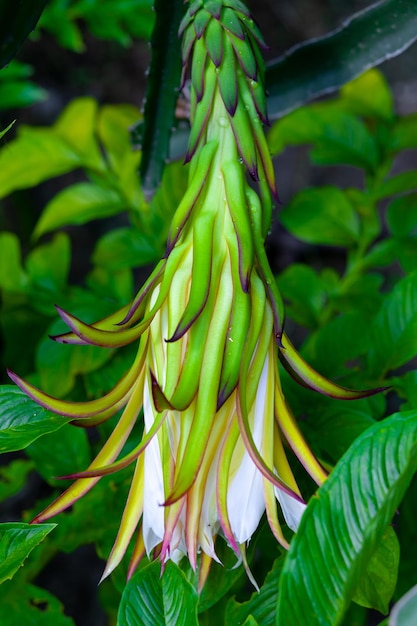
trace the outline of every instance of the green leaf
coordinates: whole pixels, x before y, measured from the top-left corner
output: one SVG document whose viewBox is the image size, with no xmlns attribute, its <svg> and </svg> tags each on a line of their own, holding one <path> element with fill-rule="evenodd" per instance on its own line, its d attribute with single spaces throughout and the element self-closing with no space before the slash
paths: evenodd
<svg viewBox="0 0 417 626">
<path fill-rule="evenodd" d="M 5 452 L 10 452 L 23 449 L 42 435 L 56 431 L 69 421 L 67 418 L 56 415 L 38 405 L 19 389 L 16 386 L 6 385 L 0 388 L 0 453 Z"/>
<path fill-rule="evenodd" d="M 128 208 L 125 200 L 118 191 L 95 184 L 85 182 L 72 185 L 59 192 L 46 206 L 34 230 L 33 237 L 37 238 L 46 233 L 70 225 L 80 225 L 95 219 L 100 219 L 118 214 Z"/>
<path fill-rule="evenodd" d="M 16 584 L 13 582 L 5 583 L 0 587 L 0 623 L 4 626 L 75 626 L 73 620 L 64 614 L 62 605 L 57 598 L 47 591 L 30 584 Z"/>
<path fill-rule="evenodd" d="M 402 172 L 391 177 L 382 182 L 374 191 L 373 195 L 376 200 L 379 200 L 383 198 L 415 190 L 417 186 L 417 172 L 414 168 L 413 170 Z"/>
<path fill-rule="evenodd" d="M 400 552 L 400 548 L 397 536 L 392 528 L 388 527 L 383 535 L 374 552 L 369 562 L 365 571 L 361 573 L 359 581 L 357 584 L 353 600 L 362 606 L 375 609 L 384 614 L 388 614 L 389 604 L 395 590 L 397 579 Z"/>
<path fill-rule="evenodd" d="M 28 278 L 21 264 L 21 256 L 20 243 L 18 238 L 15 234 L 3 231 L 0 235 L 0 288 L 15 293 L 23 292 L 28 282 Z"/>
<path fill-rule="evenodd" d="M 412 193 L 393 200 L 388 207 L 387 212 L 387 222 L 391 233 L 397 237 L 417 236 L 417 193 Z M 417 172 L 415 172 L 416 180 L 417 185 Z"/>
<path fill-rule="evenodd" d="M 374 272 L 361 275 L 353 275 L 351 280 L 345 282 L 338 291 L 333 294 L 334 304 L 337 309 L 344 312 L 353 311 L 358 311 L 369 318 L 374 316 L 376 310 L 378 310 L 384 299 L 381 293 L 381 289 L 383 282 L 383 276 L 379 273 Z"/>
<path fill-rule="evenodd" d="M 318 325 L 327 297 L 327 293 L 330 286 L 328 281 L 326 275 L 320 275 L 309 266 L 302 264 L 293 264 L 282 272 L 277 278 L 277 283 L 286 303 L 286 309 L 290 317 L 296 322 L 306 327 L 314 328 Z M 339 277 L 335 276 L 336 285 Z"/>
<path fill-rule="evenodd" d="M 344 192 L 335 187 L 328 187 L 306 189 L 297 194 L 293 199 L 280 213 L 281 222 L 294 236 L 308 243 L 338 246 L 350 246 L 356 242 L 359 235 L 359 222 L 352 205 Z"/>
<path fill-rule="evenodd" d="M 405 272 L 412 272 L 416 269 L 417 247 L 417 237 L 406 237 L 397 239 L 397 257 L 400 264 L 402 268 Z"/>
<path fill-rule="evenodd" d="M 8 465 L 0 467 L 0 502 L 1 502 L 18 493 L 25 485 L 28 475 L 34 468 L 34 464 L 30 460 L 16 459 Z"/>
<path fill-rule="evenodd" d="M 417 270 L 399 281 L 390 294 L 386 296 L 379 312 L 369 328 L 371 340 L 370 348 L 367 355 L 369 368 L 371 375 L 380 376 L 406 363 L 417 354 Z"/>
<path fill-rule="evenodd" d="M 275 612 L 278 594 L 278 585 L 284 559 L 281 557 L 275 561 L 273 566 L 259 592 L 253 593 L 251 599 L 243 603 L 239 603 L 233 598 L 230 599 L 226 607 L 225 624 L 245 624 L 258 623 L 262 626 L 274 626 L 275 622 Z M 253 622 L 249 621 L 251 617 Z"/>
<path fill-rule="evenodd" d="M 297 46 L 278 59 L 270 63 L 267 68 L 266 79 L 269 96 L 268 101 L 269 116 L 275 118 L 322 94 L 333 91 L 370 68 L 401 53 L 417 39 L 417 11 L 414 3 L 407 0 L 386 0 L 377 3 L 354 15 L 339 28 L 322 38 Z"/>
<path fill-rule="evenodd" d="M 362 122 L 355 117 L 347 113 L 334 113 L 324 125 L 323 134 L 311 152 L 312 162 L 321 165 L 345 164 L 358 167 L 372 172 L 377 168 L 379 156 L 375 140 Z"/>
<path fill-rule="evenodd" d="M 288 145 L 313 144 L 312 160 L 319 164 L 348 164 L 371 171 L 375 170 L 379 160 L 379 155 L 375 139 L 360 119 L 352 113 L 344 109 L 340 101 L 331 101 L 304 107 L 293 112 L 276 122 L 272 127 L 268 135 L 268 143 L 273 154 L 280 153 Z"/>
<path fill-rule="evenodd" d="M 27 449 L 27 455 L 36 463 L 36 469 L 49 484 L 61 488 L 66 486 L 67 482 L 59 479 L 60 476 L 68 475 L 86 468 L 89 464 L 91 460 L 90 448 L 85 430 L 67 424 L 65 427 L 56 432 L 47 434 L 32 443 Z"/>
<path fill-rule="evenodd" d="M 47 92 L 35 84 L 27 80 L 23 81 L 19 80 L 20 81 L 0 81 L 0 109 L 11 109 L 30 106 L 47 98 Z"/>
<path fill-rule="evenodd" d="M 105 268 L 110 271 L 116 271 L 138 267 L 154 262 L 160 257 L 162 250 L 148 237 L 143 233 L 134 228 L 122 227 L 111 231 L 100 238 L 94 251 L 92 259 L 95 264 Z"/>
<path fill-rule="evenodd" d="M 390 122 L 394 116 L 393 97 L 387 82 L 382 73 L 376 69 L 372 69 L 343 86 L 340 91 L 340 95 L 344 103 L 348 106 L 349 110 L 357 115 L 367 117 L 376 118 Z"/>
<path fill-rule="evenodd" d="M 109 162 L 111 169 L 121 178 L 123 174 L 123 170 L 126 166 L 126 161 L 134 166 L 135 172 L 137 167 L 140 156 L 139 152 L 133 153 L 130 138 L 130 128 L 141 116 L 140 110 L 131 105 L 123 104 L 124 105 L 108 105 L 101 107 L 98 117 L 97 126 L 98 135 L 106 151 L 106 156 Z"/>
<path fill-rule="evenodd" d="M 12 578 L 16 572 L 23 564 L 30 553 L 56 526 L 56 524 L 45 524 L 33 525 L 22 523 L 13 522 L 9 523 L 0 524 L 0 583 Z"/>
<path fill-rule="evenodd" d="M 161 577 L 161 564 L 157 561 L 146 566 L 134 575 L 127 584 L 121 600 L 117 622 L 118 626 L 197 626 L 197 603 L 198 599 L 197 592 L 187 580 L 179 568 L 171 561 L 167 561 Z"/>
<path fill-rule="evenodd" d="M 73 170 L 82 165 L 80 157 L 65 141 L 48 129 L 37 129 L 26 127 L 20 129 L 20 133 L 18 137 L 4 146 L 0 152 L 0 197 L 4 197 L 13 191 L 35 186 L 45 180 Z"/>
<path fill-rule="evenodd" d="M 346 373 L 347 365 L 359 356 L 365 354 L 369 348 L 369 318 L 360 311 L 354 310 L 333 318 L 327 323 L 309 336 L 303 347 L 303 356 L 312 366 L 326 376 L 337 377 Z"/>
<path fill-rule="evenodd" d="M 375 424 L 368 400 L 363 400 L 354 402 L 334 401 L 331 404 L 327 402 L 320 403 L 309 412 L 309 421 L 311 425 L 311 440 L 316 439 L 320 450 L 333 463 L 337 462 L 359 436 Z"/>
<path fill-rule="evenodd" d="M 112 356 L 113 350 L 91 345 L 64 345 L 54 342 L 47 336 L 39 343 L 36 354 L 36 366 L 39 377 L 39 387 L 47 393 L 56 397 L 62 397 L 69 393 L 74 385 L 76 376 L 93 371 L 106 363 Z M 67 330 L 66 326 L 61 320 L 57 320 L 50 326 L 48 334 L 54 336 Z M 92 313 L 95 319 L 105 316 L 114 310 L 109 304 L 104 302 L 104 306 L 98 307 Z M 104 315 L 100 315 L 101 311 L 106 311 Z M 78 318 L 77 312 L 73 312 Z"/>
<path fill-rule="evenodd" d="M 393 609 L 388 624 L 391 626 L 414 626 L 417 613 L 417 586 L 415 586 L 407 592 L 396 604 Z"/>
<path fill-rule="evenodd" d="M 156 20 L 151 41 L 152 55 L 147 87 L 144 116 L 143 139 L 143 155 L 140 167 L 140 175 L 144 192 L 148 198 L 152 197 L 159 185 L 162 178 L 163 169 L 169 153 L 169 141 L 174 121 L 181 71 L 181 64 L 180 41 L 177 34 L 180 22 L 184 13 L 184 3 L 180 0 L 156 0 L 155 4 Z"/>
<path fill-rule="evenodd" d="M 38 26 L 52 33 L 61 47 L 66 48 L 79 53 L 83 52 L 85 48 L 81 33 L 75 21 L 71 21 L 74 17 L 71 8 L 67 6 L 68 2 L 59 3 L 51 2 L 45 9 L 42 15 Z"/>
<path fill-rule="evenodd" d="M 70 240 L 67 234 L 63 233 L 57 233 L 48 243 L 38 246 L 27 256 L 25 265 L 31 281 L 31 288 L 39 296 L 39 289 L 56 294 L 60 292 L 65 288 L 70 268 L 71 257 Z"/>
<path fill-rule="evenodd" d="M 236 556 L 224 540 L 217 539 L 216 544 L 216 551 L 221 563 L 217 563 L 213 561 L 210 567 L 209 575 L 199 598 L 198 609 L 199 615 L 212 607 L 217 605 L 222 598 L 225 600 L 226 595 L 230 590 L 241 579 L 246 580 L 246 574 L 242 567 L 236 567 Z M 182 562 L 180 566 L 192 569 L 189 565 Z M 197 582 L 197 578 L 193 572 L 195 581 Z"/>
<path fill-rule="evenodd" d="M 383 534 L 402 498 L 417 468 L 416 442 L 417 434 L 417 411 L 398 413 L 369 429 L 356 441 L 337 465 L 315 497 L 311 499 L 301 521 L 298 531 L 293 540 L 285 562 L 281 578 L 277 610 L 277 624 L 288 626 L 298 626 L 304 623 L 326 626 L 338 626 L 355 592 L 359 574 L 368 564 Z"/>
<path fill-rule="evenodd" d="M 406 410 L 411 409 L 417 409 L 417 370 L 414 370 L 407 372 L 401 376 L 389 378 L 389 384 L 393 386 L 394 390 L 397 392 L 401 399 L 405 400 L 405 404 L 402 405 L 402 409 Z"/>
<path fill-rule="evenodd" d="M 50 130 L 50 132 L 59 137 L 80 156 L 81 164 L 96 170 L 101 171 L 105 170 L 105 166 L 96 137 L 96 130 L 97 118 L 99 114 L 98 105 L 94 99 L 89 97 L 75 99 L 66 107 Z"/>
<path fill-rule="evenodd" d="M 399 118 L 392 129 L 391 136 L 390 146 L 393 151 L 398 152 L 407 149 L 411 149 L 417 147 L 417 113 L 412 113 L 412 114 Z"/>
</svg>

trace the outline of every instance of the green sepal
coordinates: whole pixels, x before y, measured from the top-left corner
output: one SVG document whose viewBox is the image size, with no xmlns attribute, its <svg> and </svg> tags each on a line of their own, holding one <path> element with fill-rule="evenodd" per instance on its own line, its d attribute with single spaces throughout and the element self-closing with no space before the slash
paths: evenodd
<svg viewBox="0 0 417 626">
<path fill-rule="evenodd" d="M 195 42 L 196 38 L 194 30 L 191 25 L 185 32 L 182 39 L 181 50 L 182 57 L 183 63 L 183 72 L 181 82 L 181 87 L 183 87 L 185 82 L 186 75 L 186 71 L 188 64 L 189 58 Z"/>
<path fill-rule="evenodd" d="M 182 337 L 199 315 L 206 304 L 209 292 L 211 279 L 211 272 L 213 249 L 213 232 L 216 215 L 212 210 L 203 215 L 199 215 L 195 221 L 193 229 L 193 254 L 192 277 L 189 298 L 183 314 L 172 336 L 167 341 L 176 341 Z"/>
<path fill-rule="evenodd" d="M 238 85 L 236 73 L 236 67 L 235 56 L 232 48 L 228 40 L 227 34 L 224 32 L 224 59 L 218 70 L 217 78 L 221 96 L 229 115 L 233 116 L 237 107 L 238 99 Z"/>
<path fill-rule="evenodd" d="M 205 31 L 208 24 L 212 18 L 212 15 L 204 8 L 198 11 L 194 19 L 193 25 L 195 34 L 198 40 L 202 37 Z"/>
<path fill-rule="evenodd" d="M 233 9 L 229 7 L 224 7 L 222 14 L 222 24 L 224 28 L 236 37 L 242 40 L 244 40 L 245 37 L 241 22 Z"/>
<path fill-rule="evenodd" d="M 247 30 L 261 48 L 266 49 L 268 47 L 258 27 L 252 18 L 246 14 L 242 13 L 241 20 L 245 26 Z M 253 46 L 255 50 L 258 46 Z"/>
<path fill-rule="evenodd" d="M 234 12 L 238 12 L 241 13 L 248 18 L 252 18 L 249 10 L 245 4 L 239 0 L 228 0 L 227 4 L 229 8 L 233 10 Z"/>
<path fill-rule="evenodd" d="M 250 275 L 253 267 L 254 255 L 254 248 L 251 223 L 250 222 L 246 196 L 245 195 L 246 181 L 244 172 L 240 163 L 236 160 L 224 163 L 222 169 L 224 176 L 224 181 L 227 201 L 229 208 L 236 235 L 238 251 L 238 263 L 241 288 L 244 292 L 248 292 Z"/>
<path fill-rule="evenodd" d="M 261 82 L 250 80 L 248 83 L 251 95 L 253 101 L 258 115 L 263 124 L 268 125 L 270 124 L 268 117 L 266 100 L 264 88 Z"/>
<path fill-rule="evenodd" d="M 178 32 L 178 36 L 181 37 L 186 29 L 189 27 L 193 20 L 194 16 L 201 7 L 203 3 L 202 0 L 194 0 L 190 5 L 187 11 L 181 21 L 179 27 Z"/>
<path fill-rule="evenodd" d="M 204 94 L 204 82 L 207 54 L 205 46 L 202 39 L 197 39 L 194 45 L 192 62 L 191 77 L 192 86 L 196 95 L 197 103 L 200 102 Z M 195 121 L 193 121 L 194 126 Z"/>
<path fill-rule="evenodd" d="M 229 119 L 231 123 L 235 138 L 239 154 L 243 160 L 250 174 L 254 180 L 258 180 L 258 167 L 256 151 L 253 139 L 252 127 L 244 103 L 239 99 L 237 107 L 234 116 Z"/>
<path fill-rule="evenodd" d="M 185 226 L 204 187 L 208 175 L 210 171 L 214 154 L 217 148 L 217 141 L 213 140 L 205 144 L 198 156 L 196 167 L 198 174 L 193 176 L 189 185 L 176 211 L 172 220 L 168 239 L 167 248 L 168 254 L 173 249 Z"/>
<path fill-rule="evenodd" d="M 220 19 L 222 10 L 223 4 L 222 0 L 205 0 L 204 5 L 205 9 L 210 12 L 213 17 L 218 20 Z"/>
<path fill-rule="evenodd" d="M 189 9 L 188 10 L 190 17 L 193 17 L 197 12 L 203 5 L 204 4 L 203 0 L 194 0 L 190 5 Z"/>
<path fill-rule="evenodd" d="M 247 77 L 253 80 L 258 80 L 258 69 L 256 60 L 251 47 L 247 38 L 243 40 L 230 33 L 228 37 L 235 51 L 238 60 L 241 66 L 243 71 Z"/>
<path fill-rule="evenodd" d="M 216 73 L 207 70 L 205 77 L 204 93 L 202 98 L 196 107 L 189 138 L 189 140 L 185 162 L 189 162 L 197 150 L 197 149 L 201 139 L 206 130 L 207 124 L 212 112 L 212 105 L 216 87 Z"/>
<path fill-rule="evenodd" d="M 219 409 L 222 405 L 229 397 L 238 384 L 240 372 L 240 367 L 251 320 L 250 296 L 241 289 L 239 272 L 235 271 L 233 275 L 234 295 L 225 348 L 223 356 L 222 370 L 219 388 L 217 409 Z M 236 254 L 231 245 L 230 249 L 232 268 L 236 268 L 237 260 L 233 258 Z"/>
<path fill-rule="evenodd" d="M 276 340 L 280 344 L 283 331 L 285 316 L 285 310 L 282 298 L 277 286 L 267 258 L 264 246 L 263 227 L 263 214 L 260 200 L 256 192 L 252 189 L 248 188 L 246 193 L 250 210 L 250 216 L 254 241 L 256 258 L 260 273 L 266 288 L 270 297 L 270 303 L 273 311 L 274 319 L 274 325 Z"/>
<path fill-rule="evenodd" d="M 223 26 L 216 20 L 212 18 L 206 29 L 204 36 L 205 43 L 208 54 L 216 68 L 220 66 L 223 60 L 224 53 L 223 46 Z"/>
</svg>

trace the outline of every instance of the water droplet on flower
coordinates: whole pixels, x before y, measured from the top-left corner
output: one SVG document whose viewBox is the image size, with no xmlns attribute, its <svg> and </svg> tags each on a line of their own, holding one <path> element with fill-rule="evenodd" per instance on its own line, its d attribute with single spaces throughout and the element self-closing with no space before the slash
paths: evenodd
<svg viewBox="0 0 417 626">
<path fill-rule="evenodd" d="M 227 127 L 229 123 L 227 118 L 224 116 L 219 116 L 218 120 L 217 120 L 219 125 L 222 127 Z"/>
</svg>

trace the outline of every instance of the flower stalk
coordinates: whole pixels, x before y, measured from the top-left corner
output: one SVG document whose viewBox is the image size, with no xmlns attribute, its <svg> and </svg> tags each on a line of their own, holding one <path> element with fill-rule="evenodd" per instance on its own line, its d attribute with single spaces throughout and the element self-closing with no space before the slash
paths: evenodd
<svg viewBox="0 0 417 626">
<path fill-rule="evenodd" d="M 71 417 L 77 426 L 99 425 L 121 411 L 116 427 L 88 469 L 71 476 L 76 481 L 33 521 L 43 522 L 70 506 L 91 489 L 102 476 L 136 464 L 119 531 L 103 575 L 107 576 L 120 563 L 135 532 L 137 537 L 129 569 L 130 576 L 145 553 L 152 558 L 178 560 L 186 554 L 194 570 L 200 561 L 200 587 L 205 582 L 212 559 L 218 560 L 214 543 L 219 533 L 244 562 L 244 546 L 252 537 L 264 512 L 277 541 L 287 548 L 277 508 L 278 503 L 287 526 L 296 531 L 305 505 L 284 450 L 287 445 L 319 486 L 327 474 L 310 450 L 282 393 L 277 358 L 301 385 L 336 398 L 355 399 L 376 392 L 347 390 L 327 380 L 307 365 L 284 334 L 284 307 L 264 251 L 264 240 L 270 225 L 272 200 L 276 193 L 274 173 L 263 130 L 267 118 L 261 54 L 262 38 L 246 7 L 237 0 L 191 2 L 181 26 L 183 58 L 183 84 L 191 68 L 191 131 L 186 160 L 189 164 L 189 186 L 172 220 L 166 252 L 132 303 L 107 318 L 89 325 L 57 307 L 70 331 L 52 339 L 65 344 L 88 344 L 114 348 L 138 341 L 138 353 L 128 373 L 104 397 L 88 402 L 74 403 L 52 398 L 10 372 L 11 378 L 38 403 L 59 414 Z M 144 416 L 144 434 L 139 444 L 125 456 L 120 456 L 134 426 Z M 257 192 L 248 183 L 247 173 L 257 184 Z"/>
</svg>

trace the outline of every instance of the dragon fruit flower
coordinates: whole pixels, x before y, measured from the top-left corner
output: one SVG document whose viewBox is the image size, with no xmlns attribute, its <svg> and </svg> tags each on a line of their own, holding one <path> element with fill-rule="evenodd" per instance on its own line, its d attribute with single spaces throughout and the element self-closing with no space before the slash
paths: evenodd
<svg viewBox="0 0 417 626">
<path fill-rule="evenodd" d="M 173 217 L 165 254 L 131 304 L 103 320 L 88 325 L 58 307 L 58 312 L 71 330 L 53 339 L 61 343 L 86 344 L 114 348 L 138 341 L 138 354 L 126 375 L 103 398 L 77 403 L 52 398 L 10 372 L 11 378 L 39 404 L 84 426 L 98 425 L 121 411 L 117 424 L 98 455 L 86 470 L 71 476 L 76 481 L 33 521 L 41 523 L 67 508 L 94 487 L 101 477 L 135 463 L 135 469 L 120 528 L 102 577 L 106 576 L 120 563 L 135 533 L 136 541 L 129 567 L 129 576 L 145 554 L 161 561 L 186 557 L 194 569 L 200 553 L 200 587 L 204 584 L 212 559 L 217 560 L 215 538 L 221 534 L 237 555 L 245 561 L 245 546 L 255 531 L 264 512 L 277 541 L 287 548 L 277 509 L 294 532 L 306 507 L 284 450 L 287 445 L 319 486 L 327 474 L 310 450 L 282 393 L 277 358 L 301 385 L 336 398 L 353 399 L 374 393 L 348 390 L 326 380 L 303 361 L 283 331 L 284 311 L 265 253 L 264 240 L 269 227 L 275 184 L 273 169 L 262 126 L 267 121 L 263 80 L 263 67 L 258 46 L 264 43 L 245 5 L 235 0 L 208 2 L 198 0 L 190 4 L 180 31 L 183 38 L 184 80 L 191 65 L 191 132 L 186 160 L 190 162 L 188 188 Z M 143 440 L 127 454 L 119 456 L 135 425 L 144 416 Z M 258 185 L 258 193 L 248 183 L 247 172 Z"/>
</svg>

